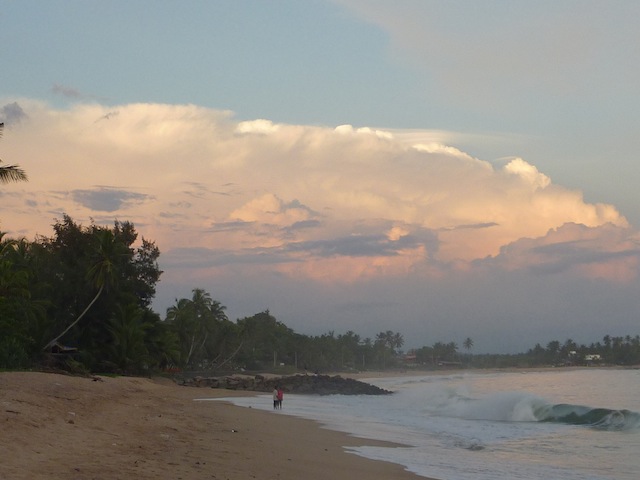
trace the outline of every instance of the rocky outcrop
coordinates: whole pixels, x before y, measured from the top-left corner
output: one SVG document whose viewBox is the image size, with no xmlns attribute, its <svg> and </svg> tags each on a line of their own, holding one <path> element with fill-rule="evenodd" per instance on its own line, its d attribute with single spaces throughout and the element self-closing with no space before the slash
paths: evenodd
<svg viewBox="0 0 640 480">
<path fill-rule="evenodd" d="M 332 394 L 353 395 L 381 395 L 393 393 L 376 386 L 350 378 L 344 378 L 338 375 L 334 376 L 324 375 L 296 375 L 268 378 L 261 375 L 247 376 L 234 375 L 221 377 L 195 377 L 182 379 L 177 383 L 187 386 L 217 388 L 263 392 L 271 392 L 276 386 L 281 388 L 288 393 L 328 395 Z"/>
</svg>

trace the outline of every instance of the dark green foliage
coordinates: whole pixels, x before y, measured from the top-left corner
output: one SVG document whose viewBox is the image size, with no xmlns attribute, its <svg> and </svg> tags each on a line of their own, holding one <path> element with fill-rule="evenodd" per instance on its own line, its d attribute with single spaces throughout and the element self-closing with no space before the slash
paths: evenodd
<svg viewBox="0 0 640 480">
<path fill-rule="evenodd" d="M 27 367 L 29 364 L 29 356 L 27 350 L 28 343 L 22 338 L 18 338 L 14 336 L 6 336 L 0 339 L 0 368 L 5 369 L 19 369 Z M 1 327 L 3 331 L 6 330 Z"/>
<path fill-rule="evenodd" d="M 86 227 L 77 224 L 67 215 L 53 225 L 54 236 L 50 238 L 40 237 L 31 243 L 24 240 L 4 240 L 0 245 L 0 336 L 5 353 L 0 352 L 0 367 L 26 366 L 30 363 L 46 361 L 57 345 L 76 347 L 78 351 L 76 358 L 90 369 L 106 368 L 132 371 L 145 369 L 151 364 L 160 363 L 149 358 L 146 348 L 133 347 L 134 338 L 128 338 L 123 344 L 124 324 L 116 325 L 116 319 L 121 318 L 124 312 L 137 312 L 135 318 L 147 319 L 150 313 L 149 304 L 155 292 L 155 285 L 161 273 L 157 264 L 159 252 L 154 244 L 143 239 L 142 244 L 135 249 L 137 234 L 132 224 L 116 222 L 112 228 L 93 225 Z M 147 334 L 158 336 L 158 328 L 148 327 L 146 322 L 139 320 L 144 344 Z M 156 325 L 160 321 L 156 314 Z"/>
<path fill-rule="evenodd" d="M 295 333 L 274 317 L 267 310 L 250 317 L 246 317 L 237 321 L 242 345 L 239 355 L 238 361 L 246 364 L 250 368 L 267 368 L 291 361 L 290 340 Z"/>
<path fill-rule="evenodd" d="M 32 267 L 32 250 L 26 242 L 6 239 L 0 232 L 0 367 L 13 368 L 29 366 L 37 338 L 37 334 L 45 316 L 44 301 L 34 294 L 37 290 L 33 284 L 34 278 Z"/>
<path fill-rule="evenodd" d="M 166 319 L 170 330 L 177 340 L 178 347 L 177 364 L 182 368 L 207 368 L 225 352 L 226 341 L 234 335 L 227 332 L 231 326 L 223 310 L 227 308 L 211 298 L 210 294 L 201 289 L 194 289 L 192 298 L 176 300 L 176 304 L 168 309 Z"/>
</svg>

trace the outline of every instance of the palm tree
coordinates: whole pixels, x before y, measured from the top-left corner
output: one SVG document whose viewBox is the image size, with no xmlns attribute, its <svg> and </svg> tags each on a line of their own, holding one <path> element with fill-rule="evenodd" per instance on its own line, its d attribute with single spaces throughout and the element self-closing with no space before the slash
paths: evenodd
<svg viewBox="0 0 640 480">
<path fill-rule="evenodd" d="M 375 343 L 382 352 L 383 368 L 384 370 L 386 367 L 388 353 L 394 356 L 396 355 L 397 351 L 404 343 L 403 336 L 399 333 L 395 333 L 388 329 L 386 332 L 381 332 L 376 335 Z"/>
<path fill-rule="evenodd" d="M 23 269 L 17 269 L 14 262 L 11 258 L 15 251 L 18 242 L 11 239 L 3 239 L 4 233 L 0 231 L 0 307 L 18 299 L 23 299 L 29 297 L 28 283 L 29 279 L 27 270 Z"/>
<path fill-rule="evenodd" d="M 115 313 L 110 320 L 107 328 L 112 337 L 111 352 L 113 362 L 123 372 L 128 373 L 139 371 L 142 367 L 148 357 L 148 352 L 145 342 L 145 336 L 147 329 L 151 326 L 144 322 L 142 309 L 133 303 L 125 306 L 118 305 Z"/>
<path fill-rule="evenodd" d="M 0 183 L 7 183 L 13 181 L 27 181 L 28 179 L 26 173 L 17 165 L 8 165 L 6 166 L 0 166 Z M 0 138 L 2 134 L 4 126 L 4 123 L 0 123 Z M 0 163 L 2 163 L 1 159 Z"/>
<path fill-rule="evenodd" d="M 447 357 L 451 359 L 451 361 L 455 361 L 458 357 L 458 347 L 456 343 L 452 341 L 453 342 L 450 342 L 446 345 Z"/>
<path fill-rule="evenodd" d="M 404 339 L 402 335 L 398 332 L 393 335 L 392 342 L 392 348 L 394 351 L 401 348 L 404 344 Z"/>
<path fill-rule="evenodd" d="M 191 299 L 195 323 L 194 326 L 192 342 L 195 349 L 194 354 L 201 353 L 209 337 L 213 332 L 214 326 L 216 319 L 215 315 L 212 310 L 214 307 L 214 302 L 209 293 L 202 289 L 197 288 L 192 290 L 192 299 Z M 196 340 L 199 344 L 195 344 Z"/>
<path fill-rule="evenodd" d="M 210 345 L 211 338 L 215 336 L 217 326 L 228 318 L 224 312 L 226 308 L 217 301 L 213 300 L 208 292 L 200 288 L 192 289 L 192 298 L 177 300 L 175 305 L 167 309 L 167 321 L 171 323 L 180 340 L 181 352 L 181 363 L 186 366 L 197 360 L 198 356 L 206 353 L 205 346 Z"/>
<path fill-rule="evenodd" d="M 605 349 L 605 354 L 604 356 L 607 362 L 611 362 L 612 358 L 612 337 L 608 334 L 603 337 L 603 342 Z"/>
<path fill-rule="evenodd" d="M 171 324 L 172 329 L 178 337 L 179 350 L 180 350 L 179 360 L 181 367 L 185 368 L 188 364 L 195 347 L 194 318 L 192 300 L 185 298 L 178 300 L 176 298 L 176 304 L 167 308 L 166 317 L 167 322 Z"/>
<path fill-rule="evenodd" d="M 556 340 L 553 340 L 547 343 L 546 351 L 550 361 L 554 363 L 556 362 L 560 349 L 560 342 Z"/>
<path fill-rule="evenodd" d="M 122 249 L 123 245 L 117 241 L 112 231 L 107 228 L 97 228 L 94 232 L 96 243 L 95 261 L 89 269 L 87 276 L 92 285 L 98 289 L 93 299 L 76 319 L 61 333 L 45 345 L 43 351 L 51 347 L 80 321 L 102 294 L 106 290 L 114 283 L 117 276 L 116 273 L 117 257 L 125 253 Z"/>
<path fill-rule="evenodd" d="M 470 352 L 474 344 L 473 340 L 469 337 L 468 337 L 464 340 L 463 345 L 463 346 L 467 352 Z M 469 354 L 469 365 L 471 362 L 471 354 Z"/>
<path fill-rule="evenodd" d="M 12 368 L 23 367 L 28 364 L 30 352 L 37 343 L 41 322 L 46 316 L 45 302 L 32 294 L 36 291 L 34 279 L 34 270 L 30 258 L 31 254 L 29 250 L 30 244 L 23 239 L 18 240 L 6 239 L 4 233 L 0 231 L 0 333 L 0 365 L 4 368 Z"/>
</svg>

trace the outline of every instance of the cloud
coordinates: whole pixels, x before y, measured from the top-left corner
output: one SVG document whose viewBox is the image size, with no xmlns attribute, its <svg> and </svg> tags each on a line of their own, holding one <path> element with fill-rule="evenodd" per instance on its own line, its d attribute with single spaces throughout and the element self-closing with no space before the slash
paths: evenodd
<svg viewBox="0 0 640 480">
<path fill-rule="evenodd" d="M 535 166 L 529 164 L 520 158 L 515 158 L 504 167 L 504 171 L 511 174 L 519 176 L 524 181 L 530 184 L 532 189 L 543 189 L 547 187 L 551 184 L 550 178 L 539 172 Z"/>
<path fill-rule="evenodd" d="M 258 119 L 258 120 L 239 122 L 236 128 L 236 132 L 240 134 L 269 134 L 277 132 L 280 127 L 268 120 L 262 119 Z"/>
<path fill-rule="evenodd" d="M 265 194 L 260 197 L 252 200 L 238 209 L 231 212 L 229 216 L 234 219 L 240 220 L 244 222 L 255 222 L 283 226 L 290 226 L 305 221 L 311 220 L 318 215 L 295 199 L 290 202 L 285 202 L 273 194 Z"/>
<path fill-rule="evenodd" d="M 397 254 L 396 249 L 386 236 L 366 236 L 354 235 L 348 237 L 332 239 L 333 240 L 320 240 L 296 243 L 288 245 L 287 250 L 293 252 L 308 252 L 317 257 L 336 257 L 340 256 L 351 257 L 368 257 L 393 256 Z"/>
<path fill-rule="evenodd" d="M 191 269 L 209 271 L 213 268 L 217 269 L 231 265 L 235 267 L 250 266 L 254 268 L 266 265 L 271 265 L 279 263 L 283 261 L 291 262 L 292 260 L 283 258 L 280 252 L 271 250 L 267 248 L 245 249 L 228 250 L 224 249 L 214 249 L 199 247 L 180 247 L 172 250 L 168 252 L 166 266 L 182 269 L 186 268 Z"/>
<path fill-rule="evenodd" d="M 136 204 L 139 204 L 148 199 L 148 196 L 134 192 L 106 187 L 96 187 L 92 189 L 80 190 L 71 191 L 71 195 L 74 201 L 89 209 L 97 211 L 112 212 L 121 210 L 125 210 Z"/>
<path fill-rule="evenodd" d="M 513 8 L 505 8 L 504 2 L 470 2 L 409 1 L 398 3 L 356 0 L 333 0 L 358 18 L 376 26 L 386 33 L 389 39 L 389 57 L 424 72 L 426 88 L 432 88 L 450 101 L 466 106 L 475 105 L 496 110 L 503 106 L 522 101 L 524 91 L 527 98 L 539 100 L 541 95 L 550 99 L 569 98 L 591 98 L 607 94 L 613 82 L 616 89 L 630 92 L 640 75 L 633 46 L 640 42 L 640 36 L 632 21 L 640 12 L 636 2 L 617 2 L 613 5 L 601 2 L 546 2 L 542 4 L 521 2 Z"/>
<path fill-rule="evenodd" d="M 636 279 L 640 270 L 640 235 L 631 229 L 608 224 L 597 227 L 590 227 L 573 223 L 567 223 L 557 228 L 551 229 L 545 236 L 521 239 L 502 247 L 499 255 L 479 262 L 498 266 L 503 270 L 526 270 L 537 274 L 550 273 L 572 272 L 583 278 L 599 279 L 616 282 L 624 282 Z"/>
<path fill-rule="evenodd" d="M 54 94 L 63 96 L 70 99 L 79 100 L 87 99 L 90 97 L 75 88 L 54 83 L 50 90 Z"/>
<path fill-rule="evenodd" d="M 82 96 L 78 90 L 70 87 L 66 87 L 58 84 L 54 84 L 51 88 L 52 93 L 60 94 L 67 97 L 74 98 L 81 98 Z"/>
<path fill-rule="evenodd" d="M 516 349 L 578 329 L 591 341 L 599 335 L 617 333 L 599 319 L 614 318 L 617 326 L 633 325 L 626 312 L 636 311 L 639 262 L 638 233 L 613 205 L 587 202 L 581 191 L 560 185 L 528 159 L 516 157 L 495 164 L 473 156 L 455 142 L 456 133 L 438 132 L 432 136 L 350 126 L 326 127 L 239 121 L 229 112 L 188 105 L 130 104 L 112 106 L 79 103 L 68 109 L 58 109 L 41 102 L 23 99 L 15 105 L 25 114 L 2 139 L 2 156 L 21 163 L 31 181 L 2 186 L 1 229 L 11 237 L 51 236 L 51 224 L 66 212 L 79 223 L 113 224 L 114 219 L 133 222 L 141 236 L 157 242 L 163 274 L 155 304 L 160 312 L 193 288 L 204 288 L 229 307 L 230 317 L 248 316 L 270 307 L 280 320 L 300 332 L 353 331 L 370 336 L 390 328 L 403 332 L 410 347 L 472 336 L 479 350 L 501 350 L 495 338 L 512 338 Z M 590 317 L 588 328 L 570 323 Z"/>
<path fill-rule="evenodd" d="M 78 221 L 125 219 L 145 228 L 144 237 L 154 239 L 168 256 L 185 250 L 203 255 L 202 262 L 186 262 L 194 269 L 209 265 L 218 270 L 237 263 L 242 268 L 270 269 L 286 277 L 326 282 L 356 282 L 369 277 L 415 275 L 438 276 L 447 271 L 477 268 L 479 262 L 506 270 L 552 264 L 552 255 L 527 247 L 529 242 L 543 243 L 571 231 L 576 262 L 606 245 L 611 253 L 583 269 L 585 276 L 594 274 L 596 263 L 601 270 L 629 248 L 631 231 L 625 218 L 611 205 L 585 202 L 582 192 L 553 183 L 551 178 L 520 157 L 498 165 L 473 157 L 456 146 L 441 142 L 446 135 L 425 143 L 425 136 L 396 138 L 394 132 L 343 125 L 335 128 L 300 125 L 274 124 L 267 120 L 236 121 L 230 113 L 189 105 L 132 104 L 106 107 L 98 104 L 78 104 L 68 110 L 58 110 L 40 102 L 25 101 L 16 106 L 26 115 L 3 143 L 8 158 L 18 158 L 30 175 L 30 182 L 10 187 L 12 195 L 6 197 L 3 229 L 46 234 L 52 218 L 66 212 Z M 589 232 L 602 232 L 601 243 L 578 241 Z M 508 255 L 516 249 L 523 249 L 519 256 Z M 579 230 L 565 225 L 581 225 Z"/>
<path fill-rule="evenodd" d="M 5 126 L 8 127 L 21 121 L 27 118 L 26 114 L 17 102 L 14 102 L 9 104 L 4 105 L 0 110 L 0 123 L 5 123 Z"/>
</svg>

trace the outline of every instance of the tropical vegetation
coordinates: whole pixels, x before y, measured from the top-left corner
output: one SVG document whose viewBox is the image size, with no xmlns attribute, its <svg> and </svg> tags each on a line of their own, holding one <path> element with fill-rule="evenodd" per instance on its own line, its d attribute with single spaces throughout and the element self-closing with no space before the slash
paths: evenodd
<svg viewBox="0 0 640 480">
<path fill-rule="evenodd" d="M 185 371 L 220 372 L 237 371 L 320 372 L 354 370 L 460 367 L 484 368 L 590 364 L 629 365 L 640 364 L 640 336 L 605 336 L 601 341 L 581 346 L 572 340 L 550 342 L 544 347 L 538 344 L 522 354 L 472 354 L 474 341 L 468 337 L 462 341 L 463 353 L 455 342 L 438 342 L 404 352 L 404 335 L 390 330 L 382 331 L 373 338 L 363 337 L 352 331 L 337 334 L 333 331 L 314 336 L 298 333 L 274 317 L 269 310 L 232 321 L 226 316 L 226 307 L 202 288 L 193 288 L 190 298 L 177 298 L 162 316 L 151 309 L 161 272 L 158 262 L 160 251 L 154 242 L 140 237 L 132 223 L 115 221 L 112 227 L 95 225 L 82 226 L 66 215 L 54 223 L 52 237 L 39 236 L 34 240 L 12 239 L 0 232 L 0 369 L 57 368 L 82 372 L 109 372 L 131 374 Z"/>
</svg>

